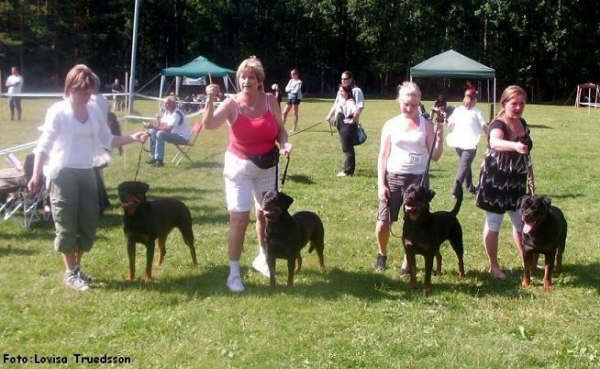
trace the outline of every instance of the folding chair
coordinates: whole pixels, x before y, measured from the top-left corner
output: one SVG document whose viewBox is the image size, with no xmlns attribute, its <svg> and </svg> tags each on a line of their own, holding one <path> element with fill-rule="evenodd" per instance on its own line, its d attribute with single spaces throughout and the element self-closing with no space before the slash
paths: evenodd
<svg viewBox="0 0 600 369">
<path fill-rule="evenodd" d="M 196 141 L 203 128 L 202 122 L 197 122 L 192 126 L 192 131 L 193 137 L 185 144 L 173 144 L 178 151 L 171 160 L 172 163 L 175 163 L 175 166 L 179 166 L 179 165 L 184 158 L 193 163 L 193 160 L 190 158 L 189 153 L 195 144 Z"/>
<path fill-rule="evenodd" d="M 22 212 L 23 218 L 23 224 L 25 228 L 30 228 L 32 223 L 36 219 L 40 219 L 48 222 L 51 218 L 50 208 L 45 183 L 45 179 L 42 179 L 42 185 L 39 191 L 32 195 L 27 189 L 27 182 L 31 177 L 33 170 L 33 164 L 34 154 L 27 155 L 24 167 L 21 164 L 14 156 L 10 161 L 14 168 L 4 169 L 0 171 L 0 197 L 2 198 L 0 204 L 0 214 L 4 220 L 9 219 L 18 212 Z"/>
</svg>

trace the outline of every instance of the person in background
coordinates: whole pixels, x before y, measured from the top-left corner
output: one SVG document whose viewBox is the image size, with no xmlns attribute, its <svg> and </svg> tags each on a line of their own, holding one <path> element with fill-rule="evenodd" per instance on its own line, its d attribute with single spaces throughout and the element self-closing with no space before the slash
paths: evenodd
<svg viewBox="0 0 600 369">
<path fill-rule="evenodd" d="M 67 74 L 64 89 L 65 99 L 52 105 L 48 110 L 36 148 L 32 177 L 28 183 L 28 190 L 34 194 L 41 188 L 42 168 L 46 177 L 50 181 L 49 193 L 56 234 L 54 241 L 54 248 L 61 253 L 65 267 L 64 284 L 69 288 L 79 291 L 89 290 L 88 284 L 95 279 L 82 271 L 82 260 L 84 253 L 90 251 L 93 245 L 99 217 L 99 204 L 96 177 L 92 168 L 94 156 L 100 148 L 121 146 L 133 142 L 144 142 L 147 136 L 146 132 L 137 132 L 130 136 L 114 136 L 110 134 L 105 117 L 96 104 L 89 104 L 90 97 L 97 89 L 97 76 L 86 65 L 75 65 Z"/>
<path fill-rule="evenodd" d="M 145 126 L 149 128 L 150 142 L 150 152 L 151 158 L 146 162 L 156 167 L 160 167 L 164 166 L 165 141 L 176 144 L 184 144 L 188 143 L 191 136 L 191 129 L 184 114 L 177 108 L 176 96 L 170 95 L 165 100 L 165 111 L 162 116 L 157 113 L 155 126 Z"/>
<path fill-rule="evenodd" d="M 392 223 L 398 220 L 399 211 L 402 205 L 404 191 L 410 184 L 419 184 L 422 179 L 425 186 L 430 186 L 426 171 L 429 152 L 434 144 L 434 131 L 432 123 L 419 113 L 421 94 L 419 87 L 413 82 L 404 82 L 398 88 L 398 102 L 400 106 L 400 114 L 386 122 L 382 129 L 380 147 L 377 166 L 378 180 L 378 195 L 379 205 L 375 232 L 378 250 L 374 268 L 376 272 L 382 272 L 386 269 L 387 255 L 387 249 Z M 432 160 L 436 161 L 440 158 L 443 151 L 443 125 L 438 125 L 437 134 L 432 153 Z M 402 266 L 403 273 L 409 273 L 405 256 Z"/>
<path fill-rule="evenodd" d="M 262 163 L 260 168 L 256 163 L 258 157 L 270 157 L 273 153 L 277 159 L 280 154 L 288 156 L 292 146 L 285 131 L 279 106 L 274 96 L 264 92 L 265 73 L 261 61 L 255 57 L 251 57 L 240 63 L 236 74 L 241 91 L 233 97 L 228 98 L 215 110 L 214 103 L 219 91 L 219 85 L 212 84 L 206 87 L 207 101 L 202 123 L 208 129 L 215 129 L 228 122 L 229 144 L 224 157 L 224 174 L 226 203 L 229 214 L 228 256 L 230 263 L 230 271 L 225 284 L 231 292 L 241 292 L 245 290 L 240 269 L 240 260 L 247 228 L 250 218 L 251 202 L 253 198 L 256 212 L 256 232 L 259 243 L 259 253 L 252 263 L 253 268 L 265 276 L 269 276 L 264 247 L 264 239 L 265 219 L 261 209 L 262 196 L 266 191 L 278 190 L 278 175 L 277 162 L 273 161 L 269 166 Z"/>
<path fill-rule="evenodd" d="M 352 94 L 352 88 L 349 86 L 344 86 L 340 85 L 338 93 L 339 98 L 337 98 L 335 103 L 330 110 L 326 118 L 327 122 L 332 120 L 338 131 L 342 149 L 345 155 L 345 159 L 342 170 L 336 175 L 339 177 L 353 176 L 355 169 L 355 158 L 354 141 L 357 134 L 357 126 L 354 117 L 358 109 Z"/>
<path fill-rule="evenodd" d="M 122 111 L 124 108 L 124 100 L 125 102 L 124 96 L 114 96 L 113 99 L 113 110 L 116 111 Z M 114 94 L 118 94 L 123 93 L 124 89 L 120 82 L 118 78 L 115 78 L 113 84 L 110 85 L 111 91 Z"/>
<path fill-rule="evenodd" d="M 299 106 L 302 99 L 302 82 L 299 78 L 299 73 L 298 69 L 293 69 L 290 73 L 291 77 L 288 83 L 285 88 L 285 92 L 287 93 L 287 98 L 288 98 L 286 107 L 283 113 L 283 124 L 285 125 L 289 111 L 293 108 L 294 114 L 294 120 L 293 127 L 291 132 L 295 132 L 297 128 Z"/>
<path fill-rule="evenodd" d="M 434 105 L 432 110 L 433 116 L 430 118 L 436 123 L 444 123 L 445 121 L 448 117 L 446 113 L 447 106 L 447 102 L 444 94 L 439 94 L 437 99 L 435 100 Z"/>
<path fill-rule="evenodd" d="M 11 69 L 11 75 L 7 79 L 4 86 L 8 87 L 7 95 L 9 96 L 9 107 L 11 116 L 10 120 L 14 120 L 14 113 L 16 109 L 17 115 L 17 119 L 21 120 L 22 111 L 21 102 L 21 97 L 12 95 L 21 94 L 23 82 L 23 77 L 20 75 L 18 67 L 14 66 Z"/>
<path fill-rule="evenodd" d="M 278 85 L 279 84 L 275 83 L 273 84 L 272 84 L 271 88 L 273 96 L 275 97 L 280 107 L 281 105 L 282 99 L 282 95 Z"/>
<path fill-rule="evenodd" d="M 448 146 L 455 148 L 460 159 L 459 166 L 456 173 L 452 194 L 455 198 L 459 187 L 465 182 L 467 192 L 475 195 L 476 189 L 473 183 L 471 165 L 475 157 L 480 136 L 486 124 L 486 122 L 480 109 L 476 106 L 477 98 L 475 92 L 471 89 L 467 89 L 464 94 L 463 105 L 456 108 L 448 119 L 449 127 L 452 131 L 447 137 Z"/>
<path fill-rule="evenodd" d="M 533 145 L 526 122 L 522 117 L 527 99 L 527 95 L 523 88 L 512 84 L 505 89 L 500 99 L 501 110 L 490 124 L 488 130 L 488 148 L 481 169 L 479 179 L 479 188 L 476 199 L 476 205 L 486 211 L 486 219 L 483 232 L 483 239 L 489 262 L 490 272 L 496 279 L 505 279 L 506 277 L 498 263 L 497 255 L 499 232 L 503 219 L 504 213 L 508 211 L 512 224 L 512 231 L 513 239 L 522 260 L 523 249 L 522 242 L 522 222 L 519 207 L 519 199 L 527 192 L 527 176 L 533 180 L 532 166 L 529 155 Z"/>
</svg>

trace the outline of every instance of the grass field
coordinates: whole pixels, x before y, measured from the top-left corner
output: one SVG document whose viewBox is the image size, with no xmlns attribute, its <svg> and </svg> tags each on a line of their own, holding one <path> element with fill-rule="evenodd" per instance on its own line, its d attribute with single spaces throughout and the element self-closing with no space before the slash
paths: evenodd
<svg viewBox="0 0 600 369">
<path fill-rule="evenodd" d="M 398 273 L 403 253 L 400 238 L 391 239 L 388 271 L 379 276 L 372 272 L 376 249 L 374 231 L 377 204 L 376 161 L 382 123 L 399 112 L 393 100 L 369 100 L 361 119 L 370 139 L 357 149 L 357 172 L 353 178 L 335 178 L 343 159 L 338 139 L 324 123 L 291 138 L 294 147 L 284 191 L 296 198 L 291 210 L 313 210 L 320 215 L 326 227 L 325 274 L 319 273 L 316 255 L 304 253 L 304 267 L 293 288 L 285 289 L 285 262 L 278 261 L 278 289 L 270 294 L 267 280 L 248 268 L 257 250 L 256 234 L 248 229 L 242 263 L 247 290 L 239 295 L 230 294 L 224 285 L 228 270 L 226 247 L 228 217 L 223 200 L 222 160 L 227 138 L 227 129 L 203 132 L 191 154 L 195 162 L 155 169 L 143 163 L 138 178 L 151 184 L 150 197 L 173 196 L 185 201 L 192 211 L 199 265 L 193 267 L 180 235 L 174 231 L 168 241 L 165 265 L 154 268 L 154 283 L 126 283 L 127 259 L 116 187 L 121 181 L 133 179 L 139 151 L 137 143 L 127 146 L 123 158 L 115 154 L 105 174 L 112 206 L 102 219 L 94 249 L 84 259 L 85 270 L 102 281 L 89 292 L 78 293 L 62 287 L 62 259 L 53 249 L 53 228 L 39 223 L 29 231 L 13 220 L 0 221 L 0 356 L 0 367 L 35 368 L 34 356 L 66 356 L 70 367 L 89 367 L 96 364 L 76 364 L 74 354 L 130 358 L 132 363 L 115 367 L 140 368 L 595 368 L 600 367 L 600 336 L 598 332 L 600 312 L 600 255 L 598 226 L 600 195 L 597 164 L 600 111 L 561 106 L 527 106 L 524 116 L 532 128 L 537 193 L 549 195 L 567 216 L 569 231 L 563 273 L 554 279 L 554 292 L 544 293 L 539 271 L 529 289 L 520 288 L 521 263 L 510 235 L 509 221 L 505 220 L 500 236 L 499 259 L 509 278 L 498 282 L 487 273 L 487 259 L 481 240 L 484 212 L 474 206 L 474 196 L 466 195 L 459 217 L 464 231 L 466 278 L 458 281 L 456 259 L 448 244 L 443 246 L 444 270 L 441 276 L 433 276 L 433 294 L 426 298 L 421 290 L 423 274 L 418 273 L 419 289 L 412 292 Z M 0 108 L 0 148 L 38 139 L 36 128 L 51 100 L 24 100 L 24 121 L 10 122 L 5 99 Z M 452 205 L 450 190 L 459 158 L 447 147 L 440 161 L 432 165 L 431 187 L 437 192 L 431 208 L 449 210 Z M 300 129 L 324 118 L 332 101 L 315 99 L 301 103 Z M 138 114 L 153 115 L 156 103 L 138 102 Z M 473 167 L 476 176 L 485 149 L 483 137 Z M 137 253 L 138 279 L 146 250 L 140 246 Z M 29 359 L 27 364 L 9 363 L 19 355 Z M 132 132 L 136 125 L 131 123 L 124 130 Z M 401 225 L 394 226 L 395 234 L 401 233 Z M 175 152 L 169 147 L 168 158 Z"/>
</svg>

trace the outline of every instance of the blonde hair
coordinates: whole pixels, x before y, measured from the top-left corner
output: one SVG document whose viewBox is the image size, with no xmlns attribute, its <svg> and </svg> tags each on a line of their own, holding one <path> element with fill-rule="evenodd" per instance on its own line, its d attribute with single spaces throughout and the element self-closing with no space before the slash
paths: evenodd
<svg viewBox="0 0 600 369">
<path fill-rule="evenodd" d="M 511 85 L 506 87 L 502 94 L 500 99 L 500 103 L 503 107 L 496 116 L 497 119 L 503 117 L 505 112 L 504 105 L 509 101 L 518 96 L 522 96 L 525 101 L 527 101 L 527 94 L 525 90 L 521 87 L 517 85 Z"/>
<path fill-rule="evenodd" d="M 96 91 L 99 86 L 99 80 L 97 76 L 90 68 L 83 64 L 77 64 L 70 69 L 65 79 L 64 93 L 67 97 L 71 91 L 80 90 L 90 90 Z"/>
<path fill-rule="evenodd" d="M 265 78 L 265 74 L 263 66 L 260 60 L 255 56 L 251 56 L 246 59 L 239 65 L 235 76 L 239 79 L 240 76 L 244 71 L 248 70 L 253 72 L 257 78 L 259 90 L 264 90 L 264 86 L 263 83 Z"/>
<path fill-rule="evenodd" d="M 402 98 L 403 97 L 416 97 L 419 101 L 420 103 L 421 97 L 421 91 L 417 84 L 413 82 L 406 81 L 399 85 L 398 86 L 398 99 Z"/>
</svg>

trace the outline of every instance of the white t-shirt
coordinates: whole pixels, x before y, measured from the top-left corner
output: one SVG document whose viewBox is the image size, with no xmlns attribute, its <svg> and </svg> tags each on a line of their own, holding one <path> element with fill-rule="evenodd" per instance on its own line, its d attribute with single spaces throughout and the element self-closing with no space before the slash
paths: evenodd
<svg viewBox="0 0 600 369">
<path fill-rule="evenodd" d="M 298 100 L 302 99 L 302 94 L 301 90 L 302 82 L 300 79 L 292 79 L 294 78 L 290 79 L 285 89 L 285 92 L 295 94 L 297 94 L 297 98 Z"/>
<path fill-rule="evenodd" d="M 74 156 L 79 156 L 84 161 L 78 161 L 77 167 L 92 168 L 94 155 L 106 147 L 111 147 L 113 137 L 106 123 L 106 118 L 95 104 L 87 104 L 88 119 L 83 125 L 75 119 L 71 103 L 66 99 L 52 105 L 47 111 L 44 124 L 40 128 L 41 134 L 34 152 L 48 154 L 48 160 L 44 168 L 44 173 L 49 180 L 55 178 L 61 168 L 73 165 Z M 91 128 L 92 140 L 85 138 L 85 145 L 75 141 L 88 136 L 90 132 L 86 130 Z"/>
<path fill-rule="evenodd" d="M 357 108 L 364 109 L 365 104 L 364 99 L 364 95 L 362 91 L 359 87 L 355 86 L 352 89 L 353 98 Z M 341 100 L 340 94 L 338 90 L 334 104 L 338 104 Z"/>
<path fill-rule="evenodd" d="M 469 108 L 462 105 L 457 107 L 447 121 L 453 126 L 452 132 L 448 134 L 446 139 L 449 146 L 466 150 L 475 150 L 479 141 L 480 136 L 486 123 L 481 110 L 475 106 L 470 108 Z"/>
<path fill-rule="evenodd" d="M 340 99 L 340 100 L 336 102 L 335 114 L 342 113 L 345 118 L 348 118 L 353 115 L 357 110 L 358 109 L 354 100 L 350 99 L 344 100 Z"/>
<path fill-rule="evenodd" d="M 176 108 L 173 112 L 165 111 L 161 120 L 165 123 L 170 127 L 173 127 L 171 133 L 177 134 L 187 139 L 189 139 L 191 135 L 190 127 L 184 114 Z"/>
<path fill-rule="evenodd" d="M 390 143 L 390 151 L 386 166 L 387 172 L 395 174 L 423 174 L 426 169 L 428 154 L 426 143 L 426 125 L 429 122 L 423 117 L 419 117 L 419 126 L 417 130 L 407 131 L 405 122 L 403 117 L 399 115 L 387 121 L 382 128 L 381 145 L 385 145 L 385 140 L 389 135 Z"/>
<path fill-rule="evenodd" d="M 6 84 L 9 84 L 18 83 L 18 84 L 14 86 L 8 87 L 7 95 L 17 94 L 21 93 L 23 81 L 23 77 L 20 75 L 11 75 L 6 79 Z"/>
</svg>

